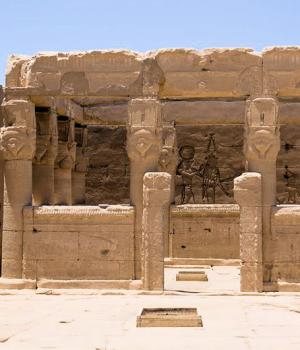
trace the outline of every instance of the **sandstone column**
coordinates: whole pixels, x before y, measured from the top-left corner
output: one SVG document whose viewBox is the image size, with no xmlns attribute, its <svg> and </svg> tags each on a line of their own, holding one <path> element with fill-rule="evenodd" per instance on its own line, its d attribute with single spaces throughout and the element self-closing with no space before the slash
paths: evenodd
<svg viewBox="0 0 300 350">
<path fill-rule="evenodd" d="M 130 194 L 131 202 L 135 207 L 135 278 L 141 278 L 141 248 L 142 226 L 143 190 L 143 177 L 146 172 L 157 171 L 158 161 L 162 142 L 161 111 L 161 106 L 158 100 L 150 98 L 135 99 L 130 101 L 128 107 L 129 116 L 127 134 L 127 150 L 130 161 Z"/>
<path fill-rule="evenodd" d="M 49 205 L 53 203 L 54 191 L 54 164 L 57 154 L 58 143 L 57 126 L 57 118 L 56 114 L 52 109 L 47 110 L 36 110 L 37 133 L 36 148 L 36 153 L 33 164 L 33 201 L 34 205 Z"/>
<path fill-rule="evenodd" d="M 278 106 L 277 101 L 273 98 L 262 97 L 247 101 L 245 143 L 244 142 L 246 162 L 246 167 L 248 171 L 261 173 L 262 179 L 262 221 L 263 243 L 263 266 L 264 282 L 271 282 L 272 272 L 272 264 L 273 260 L 272 253 L 273 248 L 271 230 L 271 207 L 276 204 L 276 161 L 280 146 L 280 136 L 278 120 Z"/>
<path fill-rule="evenodd" d="M 253 172 L 248 173 L 244 173 L 240 176 L 234 179 L 234 197 L 236 201 L 240 206 L 240 257 L 241 261 L 240 284 L 240 290 L 243 292 L 263 292 L 263 279 L 262 256 L 262 179 L 261 174 Z"/>
<path fill-rule="evenodd" d="M 32 203 L 32 160 L 34 155 L 36 138 L 35 121 L 35 112 L 34 105 L 30 102 L 26 100 L 11 100 L 3 104 L 5 123 L 5 127 L 1 128 L 1 146 L 4 158 L 4 200 L 3 215 L 2 274 L 2 278 L 22 278 L 23 231 L 23 207 Z"/>
<path fill-rule="evenodd" d="M 142 274 L 143 288 L 146 290 L 164 290 L 164 222 L 168 216 L 170 198 L 171 194 L 171 175 L 165 173 L 159 172 L 157 173 L 147 173 L 144 175 L 143 190 L 143 206 L 142 229 Z"/>
<path fill-rule="evenodd" d="M 74 121 L 66 117 L 58 117 L 57 125 L 58 127 L 58 151 L 55 163 L 54 181 L 55 187 L 54 204 L 59 205 L 72 205 L 72 170 L 74 169 L 76 156 L 76 144 L 74 140 Z"/>
<path fill-rule="evenodd" d="M 79 125 L 75 125 L 75 131 L 76 153 L 76 158 L 74 171 L 72 173 L 72 204 L 85 204 L 85 195 L 86 187 L 85 183 L 86 179 L 86 174 L 88 163 L 88 159 L 85 155 L 85 149 L 87 145 L 87 127 Z"/>
<path fill-rule="evenodd" d="M 158 162 L 158 171 L 167 173 L 171 175 L 171 187 L 170 204 L 175 202 L 175 184 L 176 170 L 178 163 L 178 155 L 176 135 L 176 131 L 174 125 L 165 125 L 163 128 L 163 145 L 160 154 Z M 168 257 L 170 255 L 169 248 L 169 242 L 170 234 L 169 230 L 170 226 L 170 217 L 169 212 L 164 221 L 164 241 L 165 257 Z"/>
</svg>

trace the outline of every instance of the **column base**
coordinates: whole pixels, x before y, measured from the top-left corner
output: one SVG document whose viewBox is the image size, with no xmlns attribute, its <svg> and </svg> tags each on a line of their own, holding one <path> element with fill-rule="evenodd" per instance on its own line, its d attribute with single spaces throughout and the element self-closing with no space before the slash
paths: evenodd
<svg viewBox="0 0 300 350">
<path fill-rule="evenodd" d="M 24 279 L 14 279 L 4 278 L 0 278 L 0 289 L 19 289 L 17 290 L 24 289 L 35 289 L 37 288 L 37 284 L 36 280 Z"/>
</svg>

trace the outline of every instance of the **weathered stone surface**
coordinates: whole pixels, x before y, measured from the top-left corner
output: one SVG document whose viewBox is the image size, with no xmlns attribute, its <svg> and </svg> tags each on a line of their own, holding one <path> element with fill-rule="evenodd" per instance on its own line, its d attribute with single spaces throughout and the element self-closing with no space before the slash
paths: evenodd
<svg viewBox="0 0 300 350">
<path fill-rule="evenodd" d="M 156 173 L 152 172 L 148 172 L 144 175 L 143 182 L 143 206 L 142 229 L 142 276 L 144 290 L 164 290 L 164 220 L 168 219 L 169 205 L 171 197 L 171 174 L 160 172 Z"/>
<path fill-rule="evenodd" d="M 187 97 L 208 97 L 219 96 L 228 97 L 239 96 L 248 94 L 251 82 L 251 78 L 246 75 L 247 71 L 254 66 L 261 66 L 261 57 L 249 49 L 209 49 L 201 51 L 183 49 L 159 50 L 156 55 L 156 59 L 165 75 L 165 83 L 160 96 L 172 98 Z"/>
<path fill-rule="evenodd" d="M 89 165 L 86 177 L 86 204 L 90 205 L 103 204 L 130 203 L 129 192 L 129 186 L 130 172 L 129 161 L 126 150 L 126 128 L 118 126 L 114 127 L 93 126 L 88 128 L 88 141 L 86 151 L 86 156 L 89 160 Z"/>
<path fill-rule="evenodd" d="M 163 121 L 175 121 L 177 125 L 200 125 L 205 124 L 220 125 L 219 129 L 225 124 L 239 124 L 243 125 L 244 123 L 245 101 L 230 101 L 226 102 L 222 101 L 169 101 L 162 104 Z"/>
<path fill-rule="evenodd" d="M 46 278 L 51 279 L 92 279 L 119 280 L 132 279 L 134 259 L 133 250 L 133 223 L 134 212 L 133 207 L 119 206 L 103 209 L 99 207 L 44 206 L 35 208 L 28 207 L 25 211 L 25 230 L 23 238 L 23 273 L 25 278 L 36 279 Z"/>
<path fill-rule="evenodd" d="M 191 308 L 167 308 L 153 309 L 147 308 L 143 309 L 141 315 L 137 317 L 137 327 L 201 327 L 203 326 L 201 317 L 197 315 L 197 309 Z"/>
<path fill-rule="evenodd" d="M 220 205 L 193 205 L 175 206 L 171 207 L 171 223 L 169 239 L 170 249 L 170 256 L 174 258 L 195 258 L 226 259 L 239 258 L 239 208 L 235 205 Z"/>
<path fill-rule="evenodd" d="M 208 278 L 205 272 L 203 271 L 179 271 L 176 275 L 176 281 L 208 281 Z"/>
<path fill-rule="evenodd" d="M 275 92 L 280 96 L 300 96 L 300 47 L 294 47 L 275 47 L 266 49 L 262 53 L 263 65 L 265 70 L 269 73 L 270 77 L 268 80 L 273 80 L 273 84 L 276 88 Z"/>
</svg>

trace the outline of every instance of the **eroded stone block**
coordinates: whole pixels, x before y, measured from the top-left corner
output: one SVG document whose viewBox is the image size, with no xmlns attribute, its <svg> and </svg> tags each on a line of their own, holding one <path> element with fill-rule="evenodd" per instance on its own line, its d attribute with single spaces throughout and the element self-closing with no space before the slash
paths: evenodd
<svg viewBox="0 0 300 350">
<path fill-rule="evenodd" d="M 142 310 L 141 315 L 137 317 L 137 327 L 203 327 L 201 316 L 198 316 L 197 309 L 193 308 L 146 308 Z"/>
<path fill-rule="evenodd" d="M 208 278 L 205 272 L 203 271 L 181 271 L 176 274 L 176 281 L 208 281 Z"/>
</svg>

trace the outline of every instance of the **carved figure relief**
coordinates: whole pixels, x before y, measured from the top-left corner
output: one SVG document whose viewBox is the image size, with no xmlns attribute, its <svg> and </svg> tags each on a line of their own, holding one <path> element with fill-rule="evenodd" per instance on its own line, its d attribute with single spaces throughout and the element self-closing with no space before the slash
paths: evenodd
<svg viewBox="0 0 300 350">
<path fill-rule="evenodd" d="M 220 169 L 218 165 L 217 148 L 214 133 L 210 133 L 204 158 L 200 164 L 195 159 L 195 148 L 190 145 L 185 145 L 181 147 L 179 151 L 180 159 L 176 172 L 179 178 L 179 184 L 176 185 L 181 187 L 181 197 L 180 204 L 196 203 L 195 188 L 200 185 L 201 193 L 201 203 L 216 203 L 216 190 L 220 189 L 225 196 L 231 197 L 232 195 L 226 188 L 224 184 L 227 182 L 232 181 L 235 176 L 227 178 L 222 178 Z M 201 181 L 194 181 L 198 178 Z"/>
</svg>

